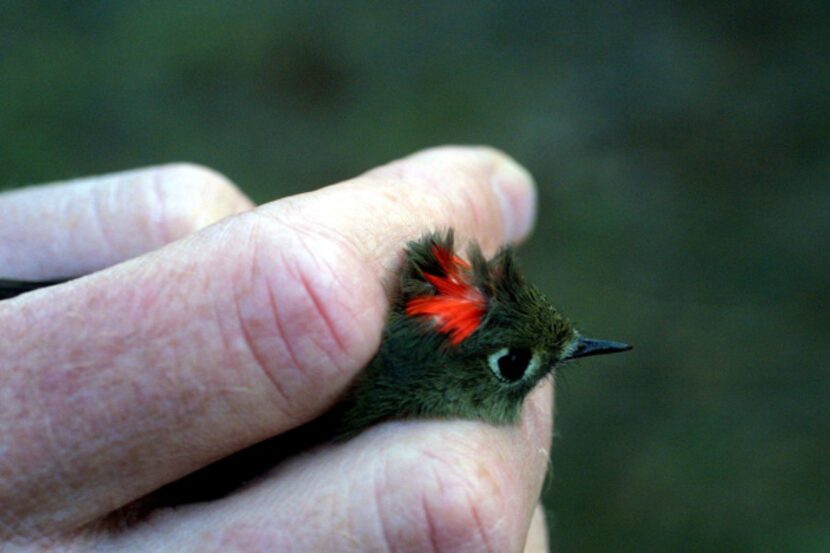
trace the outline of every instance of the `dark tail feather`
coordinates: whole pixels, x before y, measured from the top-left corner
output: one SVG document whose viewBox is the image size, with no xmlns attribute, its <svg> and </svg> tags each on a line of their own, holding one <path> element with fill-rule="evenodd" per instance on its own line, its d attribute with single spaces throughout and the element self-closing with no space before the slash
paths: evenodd
<svg viewBox="0 0 830 553">
<path fill-rule="evenodd" d="M 131 520 L 138 520 L 158 507 L 172 507 L 221 499 L 243 488 L 264 475 L 285 460 L 319 445 L 332 442 L 333 430 L 339 413 L 334 409 L 309 423 L 230 455 L 164 486 L 132 504 L 122 508 L 121 516 Z"/>
<path fill-rule="evenodd" d="M 0 301 L 12 298 L 25 293 L 39 289 L 63 283 L 71 279 L 65 279 L 46 281 L 28 281 L 5 279 L 0 279 Z"/>
</svg>

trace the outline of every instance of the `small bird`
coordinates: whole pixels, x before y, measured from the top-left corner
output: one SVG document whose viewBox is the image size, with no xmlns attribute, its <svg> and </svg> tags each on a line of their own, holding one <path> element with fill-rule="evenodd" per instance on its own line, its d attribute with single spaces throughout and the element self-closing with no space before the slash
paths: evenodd
<svg viewBox="0 0 830 553">
<path fill-rule="evenodd" d="M 481 420 L 494 424 L 517 423 L 524 397 L 562 362 L 582 357 L 631 350 L 628 344 L 583 337 L 566 318 L 559 313 L 539 290 L 525 280 L 518 268 L 513 248 L 504 247 L 488 262 L 475 242 L 470 244 L 465 260 L 455 250 L 452 229 L 443 233 L 432 233 L 408 244 L 379 351 L 353 384 L 349 392 L 329 416 L 335 440 L 347 439 L 383 420 L 409 418 L 456 418 Z"/>
<path fill-rule="evenodd" d="M 498 425 L 517 423 L 524 399 L 530 391 L 561 363 L 581 357 L 625 351 L 632 348 L 624 343 L 584 338 L 519 271 L 513 248 L 505 247 L 488 261 L 475 241 L 470 245 L 465 260 L 455 249 L 453 230 L 430 233 L 406 246 L 379 350 L 367 366 L 359 373 L 340 401 L 328 412 L 309 423 L 216 462 L 156 491 L 146 505 L 191 503 L 219 498 L 259 476 L 284 458 L 323 442 L 342 442 L 383 421 L 398 419 L 475 419 Z M 61 281 L 37 283 L 0 280 L 0 300 Z"/>
</svg>

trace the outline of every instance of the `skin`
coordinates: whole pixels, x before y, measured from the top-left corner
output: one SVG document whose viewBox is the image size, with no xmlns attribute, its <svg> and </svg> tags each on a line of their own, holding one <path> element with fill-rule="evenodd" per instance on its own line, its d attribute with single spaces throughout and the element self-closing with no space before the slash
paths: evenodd
<svg viewBox="0 0 830 553">
<path fill-rule="evenodd" d="M 96 272 L 84 278 L 0 303 L 0 542 L 23 550 L 106 551 L 546 551 L 544 519 L 536 504 L 548 465 L 552 419 L 552 388 L 546 380 L 526 398 L 519 424 L 504 426 L 462 420 L 389 422 L 372 427 L 348 442 L 326 445 L 282 464 L 252 485 L 219 501 L 160 509 L 139 520 L 129 520 L 119 508 L 208 463 L 314 419 L 329 408 L 378 348 L 388 303 L 383 283 L 395 273 L 402 245 L 429 229 L 455 227 L 459 243 L 475 238 L 489 257 L 501 243 L 519 241 L 529 232 L 535 212 L 535 192 L 530 176 L 504 154 L 487 148 L 452 147 L 429 150 L 389 164 L 343 183 L 255 207 L 222 175 L 194 165 L 172 165 L 0 194 L 0 265 L 2 277 L 39 280 Z"/>
</svg>

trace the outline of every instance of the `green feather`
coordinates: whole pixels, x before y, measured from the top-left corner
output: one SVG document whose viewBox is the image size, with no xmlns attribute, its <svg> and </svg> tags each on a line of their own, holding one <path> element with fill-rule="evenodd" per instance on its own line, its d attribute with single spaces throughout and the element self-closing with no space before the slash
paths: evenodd
<svg viewBox="0 0 830 553">
<path fill-rule="evenodd" d="M 378 352 L 333 409 L 312 422 L 231 456 L 166 486 L 141 503 L 141 508 L 201 501 L 222 497 L 288 456 L 322 442 L 348 440 L 376 423 L 396 419 L 473 419 L 495 424 L 512 424 L 518 421 L 525 396 L 561 362 L 584 350 L 583 355 L 623 350 L 624 344 L 598 341 L 584 342 L 568 320 L 555 309 L 540 291 L 525 281 L 519 269 L 513 249 L 506 247 L 488 261 L 474 242 L 467 249 L 468 272 L 465 278 L 483 294 L 485 307 L 479 326 L 457 345 L 440 332 L 431 318 L 407 315 L 405 311 L 408 300 L 437 293 L 425 275 L 446 276 L 441 262 L 435 255 L 435 246 L 456 256 L 453 231 L 441 233 L 431 233 L 407 246 Z M 34 283 L 0 280 L 0 299 L 59 282 Z"/>
<path fill-rule="evenodd" d="M 471 280 L 485 295 L 487 302 L 486 312 L 479 329 L 458 345 L 452 345 L 446 335 L 439 333 L 431 320 L 406 315 L 404 311 L 407 300 L 433 292 L 423 274 L 439 274 L 442 268 L 433 253 L 434 245 L 454 253 L 454 236 L 451 230 L 442 234 L 434 233 L 408 245 L 398 287 L 394 294 L 380 349 L 368 366 L 357 378 L 345 398 L 332 413 L 332 437 L 340 440 L 350 438 L 372 425 L 385 420 L 412 418 L 456 418 L 481 420 L 495 424 L 509 424 L 517 421 L 524 398 L 554 367 L 561 355 L 578 336 L 569 321 L 559 314 L 536 288 L 528 284 L 519 271 L 513 250 L 505 247 L 488 262 L 475 242 L 469 246 L 467 256 L 471 266 Z M 495 375 L 488 364 L 489 356 L 505 348 L 527 348 L 537 357 L 537 368 L 516 382 L 504 382 Z"/>
</svg>

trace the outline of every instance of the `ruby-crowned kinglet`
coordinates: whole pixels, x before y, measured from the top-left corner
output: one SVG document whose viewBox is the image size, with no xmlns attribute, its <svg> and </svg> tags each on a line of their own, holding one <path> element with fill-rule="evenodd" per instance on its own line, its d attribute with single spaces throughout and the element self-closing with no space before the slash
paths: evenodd
<svg viewBox="0 0 830 553">
<path fill-rule="evenodd" d="M 488 261 L 474 242 L 469 248 L 465 260 L 455 250 L 452 230 L 444 233 L 433 233 L 407 245 L 379 350 L 334 408 L 309 424 L 255 446 L 208 467 L 164 488 L 168 503 L 192 502 L 221 496 L 289 454 L 323 441 L 342 441 L 353 437 L 370 426 L 387 420 L 408 418 L 475 419 L 495 424 L 517 423 L 525 396 L 561 363 L 585 356 L 625 351 L 631 346 L 617 342 L 584 338 L 549 302 L 541 292 L 525 280 L 518 269 L 513 249 L 506 247 Z M 0 299 L 58 282 L 32 283 L 0 280 Z"/>
<path fill-rule="evenodd" d="M 524 397 L 559 364 L 580 357 L 629 350 L 630 346 L 622 343 L 585 338 L 554 308 L 540 291 L 524 279 L 517 266 L 513 248 L 504 248 L 488 262 L 475 242 L 469 246 L 466 261 L 454 249 L 453 232 L 431 234 L 408 245 L 379 351 L 366 368 L 356 379 L 349 392 L 332 413 L 332 434 L 335 439 L 348 438 L 383 420 L 407 418 L 453 418 L 476 419 L 495 424 L 510 424 L 518 421 Z"/>
</svg>

